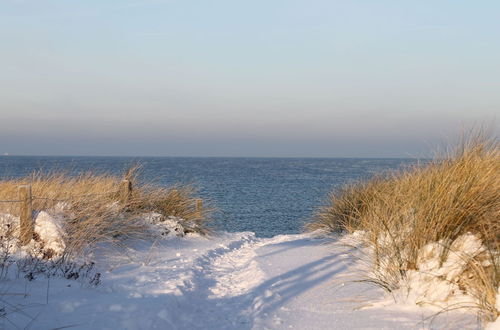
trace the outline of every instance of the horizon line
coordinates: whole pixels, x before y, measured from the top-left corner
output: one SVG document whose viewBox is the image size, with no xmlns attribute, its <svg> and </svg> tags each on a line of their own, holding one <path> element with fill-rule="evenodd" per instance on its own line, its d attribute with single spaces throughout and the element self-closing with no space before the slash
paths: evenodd
<svg viewBox="0 0 500 330">
<path fill-rule="evenodd" d="M 245 159 L 249 158 L 262 159 L 330 159 L 417 159 L 430 159 L 434 157 L 400 156 L 376 156 L 378 157 L 370 156 L 220 156 L 222 155 L 214 156 L 200 156 L 192 155 L 188 156 L 170 155 L 73 155 L 67 154 L 63 155 L 45 154 L 31 154 L 27 155 L 19 154 L 1 154 L 0 157 L 53 157 L 82 158 L 86 157 L 101 158 L 240 158 Z"/>
</svg>

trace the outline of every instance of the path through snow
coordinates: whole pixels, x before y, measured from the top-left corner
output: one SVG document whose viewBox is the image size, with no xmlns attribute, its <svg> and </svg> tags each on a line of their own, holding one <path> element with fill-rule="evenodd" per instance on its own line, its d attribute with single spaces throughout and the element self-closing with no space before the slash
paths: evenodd
<svg viewBox="0 0 500 330">
<path fill-rule="evenodd" d="M 68 327 L 78 329 L 316 329 L 377 329 L 478 328 L 477 323 L 471 321 L 470 315 L 459 313 L 441 315 L 432 322 L 427 318 L 435 312 L 415 307 L 368 308 L 370 302 L 382 298 L 384 294 L 380 289 L 365 283 L 355 283 L 360 264 L 347 254 L 347 247 L 337 240 L 315 238 L 307 234 L 277 236 L 273 238 L 257 238 L 251 233 L 232 233 L 209 239 L 200 237 L 178 238 L 153 242 L 136 242 L 132 247 L 118 249 L 98 257 L 98 267 L 103 271 L 102 284 L 96 288 L 89 288 L 72 281 L 60 279 L 38 279 L 34 281 L 20 280 L 12 281 L 2 288 L 3 292 L 17 293 L 24 292 L 26 296 L 15 296 L 11 302 L 20 308 L 21 312 L 9 314 L 3 326 L 7 328 L 24 327 L 47 329 Z"/>
</svg>

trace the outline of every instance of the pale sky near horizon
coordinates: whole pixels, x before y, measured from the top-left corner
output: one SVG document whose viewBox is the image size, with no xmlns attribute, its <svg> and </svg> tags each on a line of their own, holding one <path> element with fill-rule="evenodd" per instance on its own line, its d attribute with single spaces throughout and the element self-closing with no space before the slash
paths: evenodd
<svg viewBox="0 0 500 330">
<path fill-rule="evenodd" d="M 87 1 L 0 0 L 0 154 L 43 155 L 280 156 L 303 157 L 423 157 L 439 142 L 458 135 L 463 127 L 486 124 L 499 131 L 500 95 L 500 1 L 387 1 L 281 0 L 225 1 L 157 0 Z"/>
</svg>

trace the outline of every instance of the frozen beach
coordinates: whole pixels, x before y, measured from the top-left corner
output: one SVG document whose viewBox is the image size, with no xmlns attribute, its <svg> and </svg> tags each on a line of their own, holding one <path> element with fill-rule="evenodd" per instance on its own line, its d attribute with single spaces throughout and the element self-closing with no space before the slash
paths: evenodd
<svg viewBox="0 0 500 330">
<path fill-rule="evenodd" d="M 9 301 L 1 326 L 7 329 L 26 328 L 41 329 L 296 329 L 476 329 L 481 327 L 472 314 L 462 311 L 437 314 L 436 310 L 416 306 L 393 304 L 381 289 L 371 284 L 355 281 L 363 277 L 363 261 L 354 258 L 345 238 L 318 238 L 311 234 L 282 235 L 271 238 L 256 238 L 252 232 L 220 234 L 210 238 L 193 235 L 148 241 L 130 242 L 121 248 L 105 249 L 90 257 L 97 261 L 93 273 L 100 273 L 99 284 L 89 283 L 93 275 L 81 279 L 48 278 L 42 275 L 30 280 L 25 277 L 2 282 L 2 299 Z"/>
</svg>

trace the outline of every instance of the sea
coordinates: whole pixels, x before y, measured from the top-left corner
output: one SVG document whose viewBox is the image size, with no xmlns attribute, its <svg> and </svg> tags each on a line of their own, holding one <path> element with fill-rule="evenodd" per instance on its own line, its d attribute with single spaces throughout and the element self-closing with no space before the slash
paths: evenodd
<svg viewBox="0 0 500 330">
<path fill-rule="evenodd" d="M 326 202 L 330 192 L 337 191 L 345 184 L 368 179 L 376 174 L 382 174 L 415 164 L 417 159 L 309 158 L 228 158 L 168 157 L 110 157 L 0 156 L 0 179 L 22 177 L 37 171 L 64 171 L 72 175 L 83 172 L 106 173 L 121 175 L 131 166 L 141 164 L 140 180 L 144 182 L 152 182 L 158 185 L 167 186 L 178 184 L 191 184 L 197 188 L 197 194 L 216 208 L 211 225 L 216 229 L 232 232 L 249 231 L 255 232 L 258 237 L 270 237 L 281 234 L 290 234 L 302 232 L 305 223 L 311 220 L 315 210 Z"/>
</svg>

